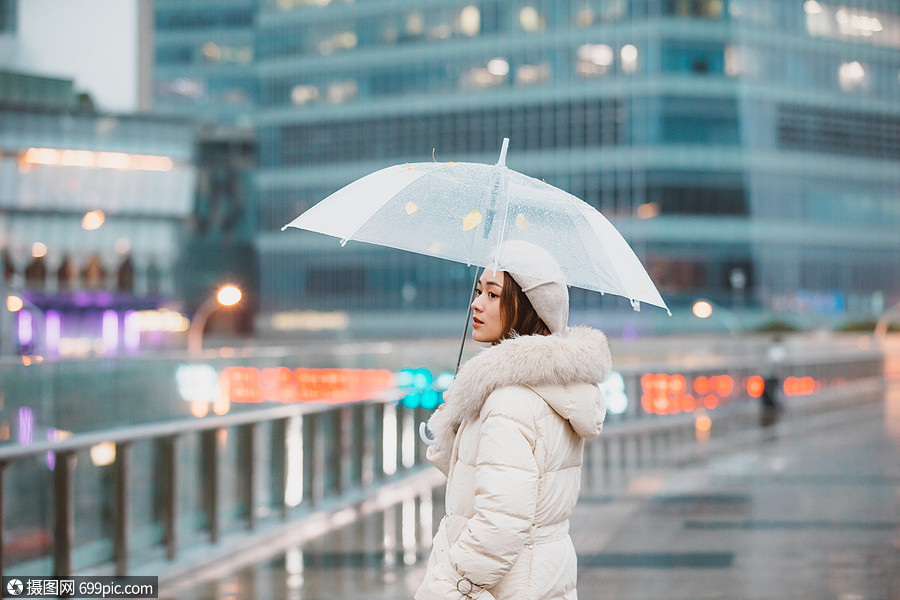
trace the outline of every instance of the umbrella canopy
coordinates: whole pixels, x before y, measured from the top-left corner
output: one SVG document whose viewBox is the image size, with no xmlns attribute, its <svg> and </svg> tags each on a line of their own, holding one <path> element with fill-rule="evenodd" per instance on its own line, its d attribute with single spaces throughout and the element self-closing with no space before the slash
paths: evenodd
<svg viewBox="0 0 900 600">
<path fill-rule="evenodd" d="M 669 310 L 635 254 L 621 235 L 599 211 L 573 195 L 539 180 L 506 168 L 505 161 L 508 140 L 504 140 L 500 159 L 496 165 L 460 162 L 413 163 L 387 167 L 353 182 L 312 207 L 287 225 L 339 237 L 342 241 L 357 240 L 498 270 L 514 258 L 502 256 L 501 245 L 506 240 L 522 240 L 542 247 L 555 259 L 559 269 L 546 269 L 541 263 L 517 268 L 515 272 L 590 290 L 618 295 L 629 299 L 637 310 L 641 301 Z"/>
</svg>

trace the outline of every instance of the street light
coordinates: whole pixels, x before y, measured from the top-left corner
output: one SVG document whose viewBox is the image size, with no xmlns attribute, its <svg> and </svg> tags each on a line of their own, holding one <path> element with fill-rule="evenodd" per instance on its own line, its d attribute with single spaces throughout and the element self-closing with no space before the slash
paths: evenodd
<svg viewBox="0 0 900 600">
<path fill-rule="evenodd" d="M 199 353 L 202 348 L 202 343 L 203 333 L 207 320 L 219 306 L 232 306 L 240 302 L 242 295 L 241 290 L 235 286 L 231 285 L 225 285 L 218 290 L 216 294 L 211 296 L 204 301 L 197 310 L 191 322 L 188 333 L 188 352 L 192 354 Z"/>
<path fill-rule="evenodd" d="M 692 311 L 695 316 L 701 319 L 706 319 L 714 316 L 727 327 L 732 335 L 737 335 L 741 332 L 743 328 L 740 322 L 734 314 L 729 311 L 706 300 L 696 300 L 692 307 Z"/>
<path fill-rule="evenodd" d="M 889 326 L 894 318 L 900 317 L 900 302 L 887 309 L 881 314 L 877 321 L 874 333 L 875 338 L 883 342 L 885 340 Z"/>
</svg>

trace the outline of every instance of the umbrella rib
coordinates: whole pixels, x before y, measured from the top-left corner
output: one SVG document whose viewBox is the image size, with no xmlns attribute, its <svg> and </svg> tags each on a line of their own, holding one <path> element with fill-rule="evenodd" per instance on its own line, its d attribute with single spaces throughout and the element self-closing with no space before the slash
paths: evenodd
<svg viewBox="0 0 900 600">
<path fill-rule="evenodd" d="M 501 225 L 496 247 L 497 249 L 495 254 L 494 265 L 495 272 L 501 258 L 500 254 L 502 244 L 505 238 L 507 222 L 509 215 L 509 200 L 510 196 L 509 183 L 509 178 L 505 171 L 507 168 L 502 166 L 503 171 L 501 172 L 501 176 L 505 178 L 506 188 L 504 214 L 501 220 Z"/>
<path fill-rule="evenodd" d="M 417 177 L 395 191 L 392 197 L 386 198 L 380 205 L 373 209 L 366 219 L 362 220 L 349 236 L 341 240 L 341 246 L 345 246 L 346 242 L 352 240 L 355 235 L 366 225 L 371 217 L 388 203 L 391 199 L 404 190 L 421 179 L 421 177 Z"/>
<path fill-rule="evenodd" d="M 631 291 L 625 283 L 620 273 L 619 264 L 613 264 L 613 271 L 618 279 L 620 286 L 629 294 L 627 296 L 635 310 L 639 310 L 639 303 L 641 300 L 632 296 Z M 643 302 L 664 308 L 671 317 L 671 311 L 667 306 L 657 291 L 657 295 L 662 305 L 644 299 Z M 640 259 L 628 243 L 624 240 L 624 236 L 622 236 L 628 250 L 632 253 L 640 265 Z M 602 237 L 597 237 L 604 249 L 608 251 L 608 245 Z M 597 210 L 587 204 L 586 207 L 582 207 L 582 213 L 591 210 Z M 622 234 L 610 223 L 611 228 L 621 236 Z M 601 218 L 605 219 L 605 217 L 597 211 Z M 650 285 L 656 290 L 651 280 Z"/>
<path fill-rule="evenodd" d="M 628 293 L 628 298 L 632 303 L 634 300 L 619 271 L 619 266 L 614 261 L 612 264 L 613 272 L 618 280 L 619 286 Z M 597 238 L 607 255 L 609 255 L 609 248 L 603 236 L 598 236 Z M 583 216 L 589 221 L 585 213 L 595 209 L 585 203 L 587 205 L 580 207 Z"/>
</svg>

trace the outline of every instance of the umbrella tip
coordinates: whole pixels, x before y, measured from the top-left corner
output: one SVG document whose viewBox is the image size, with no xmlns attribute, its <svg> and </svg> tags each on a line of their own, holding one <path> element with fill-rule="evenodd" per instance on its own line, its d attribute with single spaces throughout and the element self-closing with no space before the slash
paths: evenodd
<svg viewBox="0 0 900 600">
<path fill-rule="evenodd" d="M 499 159 L 497 163 L 498 166 L 506 166 L 506 159 L 509 142 L 509 138 L 504 138 L 503 141 L 500 155 Z"/>
</svg>

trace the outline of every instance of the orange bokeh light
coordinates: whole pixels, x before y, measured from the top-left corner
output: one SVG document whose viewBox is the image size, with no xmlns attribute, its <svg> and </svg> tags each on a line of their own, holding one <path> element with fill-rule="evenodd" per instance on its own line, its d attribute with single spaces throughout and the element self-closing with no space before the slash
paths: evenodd
<svg viewBox="0 0 900 600">
<path fill-rule="evenodd" d="M 223 396 L 233 403 L 252 403 L 269 402 L 290 403 L 313 401 L 349 402 L 370 399 L 378 393 L 390 389 L 394 383 L 392 371 L 377 369 L 291 369 L 280 367 L 259 369 L 255 367 L 228 367 L 219 374 L 219 381 Z"/>
<path fill-rule="evenodd" d="M 693 387 L 695 392 L 702 395 L 708 393 L 709 389 L 709 380 L 703 376 L 698 376 L 694 381 Z"/>
<path fill-rule="evenodd" d="M 708 409 L 714 408 L 731 397 L 734 392 L 734 380 L 730 375 L 696 376 L 689 387 L 686 376 L 679 374 L 648 374 L 641 376 L 642 393 L 642 407 L 647 414 L 671 414 L 683 412 L 693 412 L 701 405 Z"/>
<path fill-rule="evenodd" d="M 760 376 L 752 376 L 746 379 L 746 388 L 749 396 L 753 398 L 757 398 L 761 397 L 765 390 L 765 384 L 763 378 Z"/>
<path fill-rule="evenodd" d="M 804 377 L 789 377 L 785 379 L 783 386 L 784 393 L 789 396 L 802 395 L 808 395 L 814 393 L 816 388 L 816 383 L 814 379 L 808 375 Z"/>
</svg>

